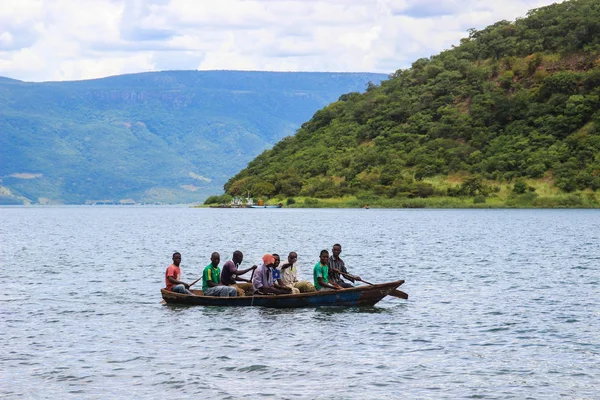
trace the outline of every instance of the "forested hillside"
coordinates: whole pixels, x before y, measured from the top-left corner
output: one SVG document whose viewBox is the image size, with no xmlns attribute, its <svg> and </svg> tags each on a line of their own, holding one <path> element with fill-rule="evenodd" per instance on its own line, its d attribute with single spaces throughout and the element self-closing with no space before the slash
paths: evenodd
<svg viewBox="0 0 600 400">
<path fill-rule="evenodd" d="M 104 203 L 133 202 L 186 203 L 203 201 L 207 195 L 219 191 L 228 178 L 245 166 L 253 158 L 285 136 L 291 134 L 317 110 L 335 100 L 343 93 L 354 90 L 365 91 L 368 81 L 379 82 L 387 75 L 363 73 L 292 73 L 230 71 L 168 71 L 117 76 L 87 81 L 31 83 L 0 77 L 0 203 Z"/>
<path fill-rule="evenodd" d="M 352 195 L 368 197 L 405 198 L 440 196 L 493 196 L 501 184 L 511 183 L 516 194 L 535 190 L 527 182 L 542 180 L 561 192 L 597 191 L 600 185 L 600 2 L 596 0 L 575 0 L 532 10 L 524 17 L 513 22 L 501 21 L 482 30 L 473 30 L 455 47 L 431 58 L 416 60 L 409 69 L 396 71 L 391 79 L 370 87 L 365 94 L 349 93 L 341 96 L 339 100 L 320 110 L 293 135 L 286 138 L 251 162 L 247 167 L 227 182 L 225 189 L 229 195 L 240 195 L 249 191 L 256 196 L 282 198 L 296 196 L 327 198 Z"/>
</svg>

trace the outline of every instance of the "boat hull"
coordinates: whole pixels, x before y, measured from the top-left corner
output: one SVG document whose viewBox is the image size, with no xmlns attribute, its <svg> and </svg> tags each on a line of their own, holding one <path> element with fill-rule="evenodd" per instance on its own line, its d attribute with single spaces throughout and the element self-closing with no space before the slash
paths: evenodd
<svg viewBox="0 0 600 400">
<path fill-rule="evenodd" d="M 374 305 L 402 284 L 403 280 L 367 286 L 361 286 L 335 291 L 316 292 L 281 295 L 260 295 L 237 297 L 220 297 L 199 295 L 195 296 L 181 294 L 161 289 L 161 293 L 165 302 L 171 304 L 177 304 L 211 306 L 255 306 L 277 308 L 299 308 L 329 306 L 347 307 L 370 306 Z M 202 291 L 192 291 L 198 294 Z"/>
</svg>

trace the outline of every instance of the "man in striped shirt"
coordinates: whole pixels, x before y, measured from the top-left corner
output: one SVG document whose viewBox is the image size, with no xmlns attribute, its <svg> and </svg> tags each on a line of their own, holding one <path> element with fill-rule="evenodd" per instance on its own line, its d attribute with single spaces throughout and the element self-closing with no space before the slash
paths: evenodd
<svg viewBox="0 0 600 400">
<path fill-rule="evenodd" d="M 342 251 L 342 246 L 339 244 L 334 244 L 332 248 L 332 254 L 329 258 L 327 264 L 329 268 L 329 281 L 338 285 L 344 288 L 350 288 L 354 286 L 347 282 L 342 279 L 341 275 L 343 275 L 349 280 L 354 283 L 355 280 L 348 272 L 344 262 L 339 256 Z M 356 280 L 360 280 L 360 276 L 354 276 Z"/>
</svg>

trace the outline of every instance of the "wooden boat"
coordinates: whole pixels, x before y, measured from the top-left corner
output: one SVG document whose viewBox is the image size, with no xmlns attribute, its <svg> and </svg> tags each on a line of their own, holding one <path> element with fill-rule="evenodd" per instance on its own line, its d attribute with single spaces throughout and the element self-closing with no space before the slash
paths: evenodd
<svg viewBox="0 0 600 400">
<path fill-rule="evenodd" d="M 196 296 L 181 294 L 161 289 L 162 297 L 166 303 L 175 304 L 211 306 L 257 306 L 277 308 L 295 308 L 329 306 L 353 307 L 360 306 L 372 306 L 388 295 L 395 291 L 397 287 L 403 284 L 405 280 L 399 280 L 393 282 L 361 286 L 334 291 L 313 292 L 296 294 L 276 295 L 258 295 L 238 297 L 226 297 L 204 296 L 201 290 L 191 290 Z"/>
<path fill-rule="evenodd" d="M 272 205 L 258 205 L 254 204 L 256 205 L 249 205 L 245 207 L 250 208 L 282 208 L 283 205 L 282 204 Z"/>
</svg>

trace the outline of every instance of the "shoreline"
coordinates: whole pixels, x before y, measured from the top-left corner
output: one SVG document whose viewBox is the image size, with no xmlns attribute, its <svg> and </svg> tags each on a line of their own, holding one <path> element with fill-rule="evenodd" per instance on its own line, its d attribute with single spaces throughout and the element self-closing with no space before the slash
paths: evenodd
<svg viewBox="0 0 600 400">
<path fill-rule="evenodd" d="M 595 196 L 590 196 L 579 194 L 570 194 L 550 196 L 533 196 L 525 194 L 504 199 L 497 197 L 482 198 L 477 196 L 473 197 L 460 197 L 398 198 L 391 199 L 370 197 L 366 198 L 349 197 L 345 198 L 328 198 L 324 199 L 312 198 L 303 198 L 273 199 L 274 204 L 282 203 L 284 208 L 358 208 L 369 209 L 386 208 L 409 209 L 415 208 L 430 209 L 596 209 L 600 208 L 600 203 Z M 202 205 L 194 206 L 200 208 L 229 208 L 228 206 Z"/>
</svg>

